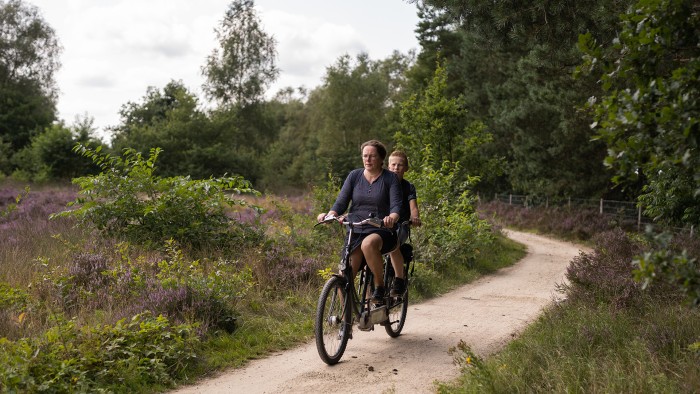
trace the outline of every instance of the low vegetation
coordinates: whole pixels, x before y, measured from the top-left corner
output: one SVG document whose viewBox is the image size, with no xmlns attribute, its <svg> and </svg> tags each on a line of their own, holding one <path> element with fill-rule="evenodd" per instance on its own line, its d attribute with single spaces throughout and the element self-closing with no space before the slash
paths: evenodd
<svg viewBox="0 0 700 394">
<path fill-rule="evenodd" d="M 99 175 L 74 179 L 75 186 L 38 187 L 26 190 L 23 185 L 4 185 L 0 199 L 0 330 L 0 387 L 5 391 L 30 392 L 153 392 L 200 377 L 220 368 L 239 365 L 273 351 L 288 348 L 310 338 L 316 301 L 323 282 L 322 273 L 335 269 L 344 234 L 338 226 L 313 227 L 316 212 L 329 207 L 339 189 L 339 180 L 333 178 L 307 196 L 287 199 L 259 195 L 244 181 L 224 182 L 217 178 L 201 181 L 179 177 L 161 178 L 156 175 L 157 149 L 148 158 L 130 150 L 118 158 L 85 148 L 76 148 L 103 168 Z M 473 197 L 463 189 L 442 192 L 428 188 L 431 180 L 445 181 L 451 172 L 428 171 L 414 174 L 414 181 L 426 184 L 422 210 L 432 213 L 425 226 L 457 226 L 471 234 L 472 243 L 459 243 L 458 237 L 435 239 L 417 229 L 412 240 L 416 248 L 414 294 L 417 299 L 435 296 L 457 285 L 514 262 L 524 250 L 490 232 L 488 224 L 477 217 Z"/>
<path fill-rule="evenodd" d="M 440 393 L 487 392 L 495 393 L 508 392 L 696 392 L 700 384 L 700 310 L 690 305 L 688 296 L 678 284 L 663 282 L 646 283 L 634 279 L 635 260 L 651 246 L 645 236 L 617 229 L 599 231 L 586 237 L 594 247 L 593 252 L 580 255 L 571 262 L 567 272 L 569 283 L 560 289 L 566 296 L 566 301 L 551 307 L 517 339 L 498 354 L 485 358 L 474 353 L 467 344 L 462 343 L 452 350 L 456 361 L 465 373 L 458 381 L 439 386 Z M 686 236 L 675 237 L 671 250 L 685 249 L 687 255 L 697 259 L 700 254 L 700 240 Z M 518 218 L 532 214 L 523 208 L 488 206 L 489 210 L 510 213 L 499 218 L 502 222 L 522 225 Z M 550 233 L 560 219 L 555 211 L 550 215 L 540 215 L 540 226 L 527 227 Z M 587 228 L 581 222 L 580 229 Z"/>
</svg>

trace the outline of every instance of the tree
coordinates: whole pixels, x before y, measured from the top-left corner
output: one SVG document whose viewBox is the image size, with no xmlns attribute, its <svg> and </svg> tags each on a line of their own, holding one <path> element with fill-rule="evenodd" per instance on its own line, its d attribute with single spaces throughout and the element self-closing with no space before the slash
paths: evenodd
<svg viewBox="0 0 700 394">
<path fill-rule="evenodd" d="M 312 92 L 309 102 L 313 126 L 317 130 L 318 146 L 316 153 L 321 163 L 325 163 L 333 174 L 346 174 L 352 169 L 358 166 L 360 159 L 359 147 L 365 140 L 376 139 L 386 142 L 390 134 L 387 129 L 387 115 L 390 108 L 390 83 L 381 62 L 371 60 L 364 52 L 352 59 L 349 55 L 343 55 L 332 65 L 328 67 L 321 87 Z"/>
<path fill-rule="evenodd" d="M 243 106 L 259 101 L 264 94 L 267 87 L 277 78 L 279 71 L 275 65 L 276 51 L 275 47 L 276 43 L 274 38 L 265 33 L 256 14 L 253 0 L 235 0 L 231 2 L 219 29 L 215 29 L 220 48 L 214 49 L 202 71 L 206 81 L 203 87 L 208 97 L 217 101 L 223 105 L 237 104 Z"/>
<path fill-rule="evenodd" d="M 68 180 L 72 178 L 89 174 L 97 169 L 89 160 L 80 157 L 76 158 L 72 148 L 78 143 L 93 146 L 101 145 L 101 141 L 95 137 L 94 120 L 86 115 L 84 118 L 76 117 L 76 121 L 72 126 L 68 127 L 61 122 L 52 125 L 31 139 L 31 143 L 15 154 L 12 158 L 16 168 L 13 176 L 18 178 L 36 181 L 57 180 Z"/>
<path fill-rule="evenodd" d="M 586 54 L 583 69 L 600 77 L 605 93 L 592 99 L 595 118 L 594 126 L 599 139 L 606 143 L 609 154 L 605 163 L 615 171 L 614 181 L 621 184 L 643 180 L 644 184 L 640 200 L 646 212 L 658 220 L 673 224 L 700 224 L 700 94 L 700 16 L 697 1 L 685 0 L 644 0 L 638 2 L 622 19 L 622 30 L 616 43 L 608 47 L 600 45 L 591 35 L 581 36 L 581 46 Z"/>
<path fill-rule="evenodd" d="M 409 153 L 413 161 L 425 167 L 432 166 L 434 171 L 442 168 L 444 162 L 453 163 L 463 163 L 460 167 L 469 175 L 478 177 L 499 172 L 499 157 L 483 157 L 478 149 L 492 138 L 480 121 L 468 122 L 468 113 L 461 98 L 447 98 L 447 72 L 444 66 L 438 63 L 433 79 L 422 94 L 414 94 L 401 105 L 401 130 L 394 135 L 397 145 Z M 429 159 L 424 156 L 426 146 L 430 147 L 430 163 L 425 162 Z M 457 173 L 456 176 L 462 181 L 466 180 L 466 175 Z"/>
<path fill-rule="evenodd" d="M 621 184 L 642 181 L 644 186 L 639 201 L 647 214 L 653 216 L 658 222 L 676 225 L 700 225 L 700 102 L 700 8 L 696 0 L 640 0 L 621 18 L 622 28 L 617 41 L 609 46 L 599 44 L 592 35 L 583 35 L 579 42 L 586 55 L 582 70 L 599 76 L 605 93 L 591 99 L 595 114 L 594 127 L 599 138 L 607 144 L 609 154 L 605 163 L 615 171 L 614 181 Z M 636 277 L 646 285 L 652 282 L 662 280 L 678 286 L 696 306 L 700 305 L 700 259 L 677 247 L 672 247 L 668 232 L 651 237 L 651 250 L 636 259 Z"/>
<path fill-rule="evenodd" d="M 163 151 L 159 168 L 161 175 L 189 175 L 201 178 L 205 178 L 215 174 L 222 175 L 229 170 L 228 161 L 225 157 L 227 153 L 222 151 L 223 137 L 212 127 L 212 123 L 198 107 L 198 99 L 179 81 L 171 81 L 161 90 L 150 86 L 141 103 L 130 102 L 122 106 L 120 113 L 122 123 L 112 129 L 113 135 L 113 147 L 117 152 L 130 147 L 145 155 L 152 147 L 160 147 Z"/>
<path fill-rule="evenodd" d="M 482 120 L 493 135 L 493 142 L 483 147 L 483 154 L 491 156 L 505 156 L 508 163 L 506 184 L 502 186 L 530 194 L 569 195 L 600 195 L 608 188 L 608 178 L 601 163 L 605 150 L 603 144 L 590 144 L 591 133 L 587 116 L 576 109 L 598 88 L 594 79 L 574 79 L 572 74 L 581 57 L 576 46 L 579 33 L 591 31 L 602 39 L 610 40 L 614 37 L 617 11 L 624 8 L 629 1 L 607 0 L 592 0 L 580 2 L 537 0 L 531 2 L 459 0 L 426 0 L 421 2 L 436 9 L 425 13 L 426 26 L 434 25 L 437 33 L 427 34 L 421 43 L 424 50 L 444 50 L 447 64 L 447 94 L 452 97 L 462 96 L 465 106 L 470 109 L 469 120 Z M 495 180 L 490 184 L 480 183 L 481 190 L 502 185 Z"/>
<path fill-rule="evenodd" d="M 42 18 L 37 7 L 27 4 L 20 0 L 0 1 L 0 138 L 11 145 L 11 149 L 16 152 L 28 144 L 32 136 L 37 134 L 55 120 L 56 114 L 55 104 L 57 95 L 54 76 L 60 65 L 58 58 L 61 49 L 54 31 Z"/>
</svg>

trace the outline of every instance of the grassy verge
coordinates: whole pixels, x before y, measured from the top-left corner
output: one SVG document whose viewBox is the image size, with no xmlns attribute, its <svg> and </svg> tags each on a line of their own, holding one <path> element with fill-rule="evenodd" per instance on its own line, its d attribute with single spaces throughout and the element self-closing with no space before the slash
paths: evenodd
<svg viewBox="0 0 700 394">
<path fill-rule="evenodd" d="M 440 384 L 438 391 L 442 393 L 564 392 L 577 393 L 600 392 L 696 393 L 700 384 L 700 309 L 688 305 L 678 287 L 660 283 L 644 288 L 632 278 L 632 260 L 649 246 L 640 236 L 627 234 L 619 228 L 611 231 L 596 230 L 584 223 L 573 239 L 588 239 L 594 252 L 574 258 L 566 274 L 571 283 L 566 288 L 567 301 L 551 307 L 517 339 L 509 344 L 502 352 L 484 359 L 476 355 L 464 342 L 454 349 L 455 360 L 462 368 L 463 374 L 457 381 Z M 498 219 L 507 223 L 512 220 L 521 227 L 533 226 L 541 232 L 561 234 L 562 215 L 542 213 L 538 219 L 530 213 L 509 209 Z M 684 239 L 682 246 L 694 257 L 698 252 L 698 240 Z"/>
<path fill-rule="evenodd" d="M 695 341 L 700 340 L 700 312 L 682 306 L 663 303 L 650 303 L 641 310 L 618 310 L 605 305 L 584 305 L 578 303 L 552 307 L 518 339 L 507 346 L 502 352 L 485 360 L 481 359 L 462 343 L 454 356 L 462 366 L 464 373 L 456 382 L 442 384 L 438 391 L 442 393 L 567 392 L 572 393 L 603 392 L 688 393 L 695 392 L 700 385 L 700 352 Z"/>
</svg>

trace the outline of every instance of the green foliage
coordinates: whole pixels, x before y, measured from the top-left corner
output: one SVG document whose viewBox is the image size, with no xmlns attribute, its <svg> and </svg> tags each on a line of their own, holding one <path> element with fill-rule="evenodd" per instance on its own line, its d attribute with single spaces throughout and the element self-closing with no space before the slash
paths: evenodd
<svg viewBox="0 0 700 394">
<path fill-rule="evenodd" d="M 671 236 L 668 232 L 659 234 L 647 233 L 653 249 L 645 252 L 635 258 L 634 263 L 638 268 L 634 271 L 635 279 L 643 283 L 643 288 L 647 288 L 653 283 L 660 280 L 666 281 L 681 289 L 693 305 L 700 306 L 700 262 L 697 256 L 690 256 L 685 249 L 680 252 L 674 251 L 671 242 Z"/>
<path fill-rule="evenodd" d="M 599 76 L 605 90 L 604 94 L 591 100 L 596 120 L 593 124 L 600 139 L 608 145 L 606 164 L 615 170 L 615 182 L 625 185 L 643 182 L 643 194 L 640 198 L 647 213 L 666 223 L 700 225 L 700 156 L 697 151 L 700 140 L 700 92 L 698 81 L 700 77 L 700 19 L 695 2 L 688 0 L 642 0 L 621 17 L 622 27 L 619 37 L 610 47 L 600 44 L 590 35 L 581 36 L 580 46 L 586 55 L 581 69 Z"/>
<path fill-rule="evenodd" d="M 21 290 L 10 287 L 8 284 L 0 282 L 0 310 L 8 309 L 12 309 L 20 311 L 24 309 L 27 305 L 29 301 L 29 295 L 25 292 Z"/>
<path fill-rule="evenodd" d="M 154 317 L 148 314 L 138 314 L 129 321 L 121 320 L 114 325 L 80 327 L 73 321 L 57 321 L 57 325 L 40 337 L 10 341 L 4 338 L 0 339 L 0 384 L 5 392 L 131 392 L 135 389 L 149 385 L 172 385 L 177 378 L 182 377 L 197 360 L 198 340 L 191 325 L 172 325 L 164 316 Z"/>
<path fill-rule="evenodd" d="M 360 154 L 359 148 L 363 142 L 371 139 L 386 140 L 386 118 L 388 111 L 386 104 L 390 97 L 390 84 L 381 62 L 371 60 L 367 54 L 361 53 L 354 60 L 348 55 L 342 56 L 332 65 L 327 68 L 323 86 L 312 93 L 309 103 L 312 107 L 312 117 L 313 125 L 317 130 L 318 147 L 315 152 L 319 162 L 335 174 L 346 174 L 358 166 Z"/>
<path fill-rule="evenodd" d="M 595 112 L 597 135 L 608 147 L 607 165 L 615 171 L 614 181 L 624 185 L 642 183 L 643 187 L 639 200 L 648 215 L 665 224 L 698 226 L 700 222 L 700 155 L 697 150 L 700 143 L 700 18 L 696 2 L 688 0 L 641 0 L 621 17 L 622 27 L 619 37 L 610 47 L 598 44 L 592 36 L 586 34 L 580 38 L 580 47 L 586 55 L 581 70 L 599 76 L 605 90 L 603 96 L 591 98 L 591 105 Z M 657 240 L 658 249 L 637 258 L 640 266 L 637 277 L 647 283 L 653 280 L 660 279 L 679 285 L 697 305 L 700 298 L 697 262 L 686 255 L 669 252 L 662 237 Z"/>
<path fill-rule="evenodd" d="M 607 189 L 608 177 L 601 162 L 606 153 L 603 143 L 590 143 L 591 133 L 587 114 L 577 109 L 588 97 L 599 89 L 594 78 L 575 80 L 572 76 L 573 67 L 581 58 L 576 46 L 579 32 L 591 31 L 597 37 L 606 40 L 615 37 L 616 15 L 630 2 L 607 0 L 580 2 L 573 6 L 565 1 L 498 2 L 429 0 L 420 2 L 422 14 L 418 31 L 422 50 L 414 77 L 425 81 L 428 70 L 434 70 L 434 59 L 438 52 L 444 57 L 447 76 L 446 92 L 449 97 L 460 97 L 468 111 L 464 125 L 476 120 L 482 121 L 494 139 L 479 150 L 479 157 L 504 158 L 507 163 L 499 172 L 492 169 L 482 174 L 482 179 L 477 188 L 491 193 L 506 190 L 517 190 L 532 195 L 599 195 Z"/>
<path fill-rule="evenodd" d="M 118 152 L 129 147 L 146 155 L 150 148 L 156 146 L 161 147 L 164 153 L 159 160 L 159 174 L 166 176 L 191 176 L 195 178 L 204 178 L 214 175 L 222 175 L 230 169 L 243 173 L 240 168 L 230 162 L 237 156 L 224 148 L 226 140 L 231 138 L 230 133 L 224 133 L 216 127 L 198 107 L 198 99 L 183 86 L 182 82 L 171 81 L 161 90 L 150 87 L 140 103 L 130 102 L 122 106 L 120 112 L 122 123 L 112 129 L 113 133 L 112 148 Z"/>
<path fill-rule="evenodd" d="M 401 117 L 403 130 L 396 133 L 395 138 L 399 146 L 413 153 L 413 160 L 422 161 L 421 153 L 423 146 L 430 145 L 434 147 L 432 153 L 438 165 L 444 161 L 454 162 L 465 155 L 464 149 L 469 146 L 467 142 L 470 137 L 474 139 L 478 138 L 478 134 L 484 131 L 483 125 L 473 125 L 469 128 L 465 127 L 467 111 L 459 99 L 446 97 L 447 75 L 445 67 L 439 64 L 430 83 L 421 95 L 415 94 L 402 103 Z"/>
<path fill-rule="evenodd" d="M 60 65 L 58 58 L 61 48 L 54 31 L 41 16 L 37 7 L 20 0 L 2 0 L 0 4 L 0 139 L 11 144 L 12 151 L 17 152 L 29 143 L 31 137 L 52 123 L 56 114 L 55 104 L 57 93 L 54 76 Z"/>
<path fill-rule="evenodd" d="M 416 249 L 420 251 L 420 260 L 432 265 L 432 269 L 440 272 L 452 264 L 473 264 L 480 248 L 492 242 L 489 224 L 484 220 L 479 219 L 475 209 L 475 197 L 469 189 L 479 178 L 470 177 L 465 181 L 460 181 L 458 177 L 460 167 L 458 163 L 443 162 L 440 168 L 436 170 L 431 154 L 431 147 L 427 146 L 423 151 L 424 161 L 418 169 L 414 169 L 409 179 L 416 187 L 419 194 L 419 205 L 424 228 L 414 232 L 413 237 Z"/>
<path fill-rule="evenodd" d="M 237 200 L 226 194 L 257 193 L 246 180 L 240 177 L 211 178 L 207 180 L 192 180 L 188 177 L 161 178 L 154 175 L 155 165 L 160 149 L 154 148 L 147 159 L 132 149 L 126 149 L 122 157 L 101 153 L 101 146 L 94 150 L 81 145 L 76 145 L 75 152 L 93 160 L 102 170 L 101 174 L 74 179 L 74 183 L 80 186 L 79 198 L 68 205 L 78 207 L 55 215 L 53 217 L 76 217 L 84 224 L 92 225 L 105 235 L 121 237 L 137 243 L 159 245 L 171 238 L 183 244 L 199 247 L 209 244 L 220 244 L 250 235 L 250 230 L 232 221 L 226 214 L 227 207 L 246 204 L 243 200 Z"/>
<path fill-rule="evenodd" d="M 439 64 L 427 89 L 420 95 L 415 94 L 401 104 L 401 131 L 397 132 L 394 137 L 399 147 L 410 153 L 411 160 L 417 163 L 433 163 L 433 170 L 439 170 L 444 162 L 461 162 L 460 173 L 455 179 L 461 181 L 471 176 L 491 176 L 500 173 L 501 159 L 492 157 L 490 158 L 480 155 L 480 148 L 491 140 L 491 136 L 480 121 L 468 122 L 468 113 L 461 98 L 450 98 L 446 96 L 447 84 L 447 75 L 444 67 Z M 430 158 L 424 156 L 423 151 L 425 146 L 430 146 Z"/>
<path fill-rule="evenodd" d="M 42 133 L 32 137 L 30 144 L 13 156 L 12 160 L 17 169 L 13 175 L 20 178 L 25 177 L 29 180 L 35 181 L 50 180 L 63 180 L 88 174 L 95 169 L 90 160 L 84 158 L 76 157 L 72 150 L 76 143 L 88 145 L 99 145 L 100 141 L 90 136 L 92 129 L 81 134 L 78 126 L 72 127 L 66 127 L 61 124 L 54 124 Z"/>
<path fill-rule="evenodd" d="M 202 71 L 206 79 L 204 88 L 208 96 L 218 101 L 225 106 L 232 104 L 237 104 L 243 107 L 260 100 L 264 94 L 266 87 L 278 77 L 279 69 L 275 66 L 276 48 L 276 41 L 263 30 L 255 10 L 254 0 L 233 0 L 229 5 L 220 27 L 215 30 L 220 48 L 214 49 Z"/>
</svg>

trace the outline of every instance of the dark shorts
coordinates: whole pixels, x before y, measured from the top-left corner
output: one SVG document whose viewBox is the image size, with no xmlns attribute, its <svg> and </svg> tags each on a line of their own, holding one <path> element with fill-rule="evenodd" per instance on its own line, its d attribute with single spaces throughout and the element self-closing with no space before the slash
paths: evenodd
<svg viewBox="0 0 700 394">
<path fill-rule="evenodd" d="M 384 254 L 388 253 L 397 247 L 397 236 L 395 232 L 384 229 L 378 229 L 376 230 L 371 230 L 365 233 L 354 233 L 350 241 L 351 246 L 350 251 L 354 251 L 357 247 L 361 245 L 363 239 L 367 236 L 375 233 L 379 235 L 382 239 L 382 244 L 381 253 Z"/>
</svg>

